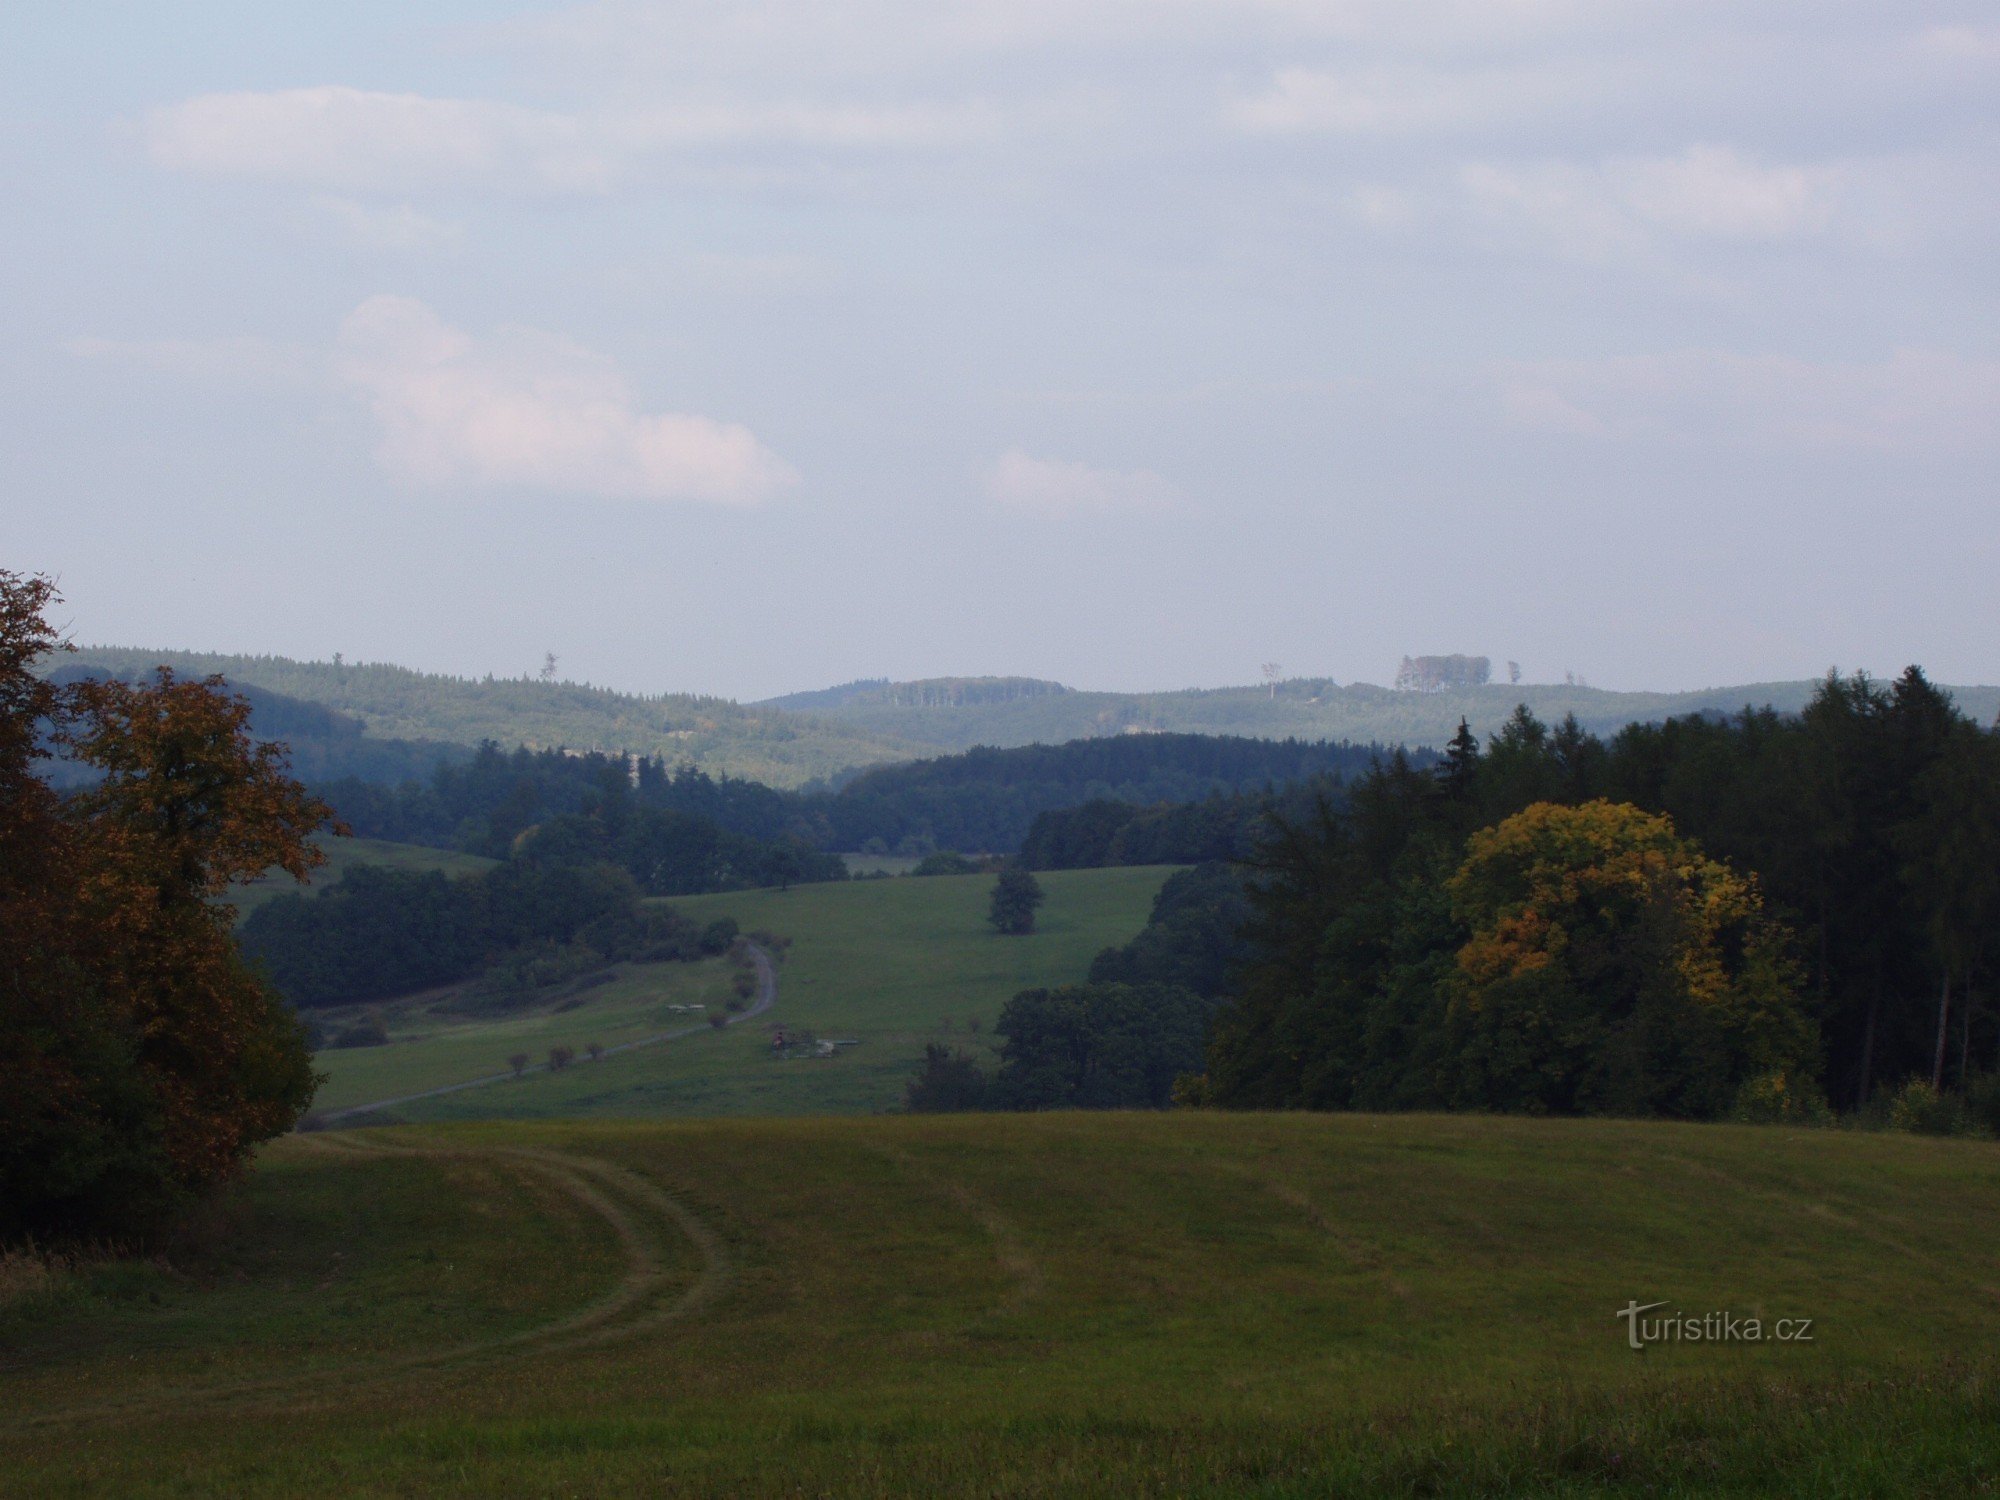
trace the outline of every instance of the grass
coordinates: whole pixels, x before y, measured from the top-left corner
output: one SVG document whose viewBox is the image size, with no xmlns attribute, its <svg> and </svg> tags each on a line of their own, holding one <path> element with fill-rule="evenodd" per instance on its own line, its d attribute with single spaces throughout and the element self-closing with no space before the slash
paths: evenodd
<svg viewBox="0 0 2000 1500">
<path fill-rule="evenodd" d="M 766 930 L 793 940 L 779 976 L 778 1006 L 760 1021 L 500 1084 L 397 1107 L 397 1118 L 420 1121 L 587 1116 L 870 1113 L 896 1106 L 927 1042 L 940 1041 L 985 1054 L 993 1047 L 992 1025 L 1007 1000 L 1020 989 L 1081 980 L 1097 950 L 1138 933 L 1167 868 L 1125 868 L 1040 875 L 1048 899 L 1031 936 L 1002 938 L 984 922 L 992 876 L 959 876 L 843 882 L 678 899 L 671 905 L 700 922 L 732 915 L 745 931 Z M 729 996 L 727 965 L 619 965 L 616 982 L 581 993 L 578 1008 L 558 1014 L 549 1006 L 488 1021 L 438 1013 L 427 1001 L 380 1008 L 391 1045 L 320 1053 L 317 1066 L 329 1075 L 315 1108 L 329 1110 L 400 1096 L 502 1070 L 514 1051 L 542 1057 L 550 1045 L 614 1044 L 686 1022 L 668 1004 L 721 1005 Z M 774 1059 L 764 1020 L 858 1042 L 830 1059 Z M 341 1011 L 325 1018 L 330 1030 L 353 1015 Z"/>
<path fill-rule="evenodd" d="M 320 841 L 328 861 L 313 873 L 310 887 L 303 887 L 281 871 L 274 871 L 255 881 L 232 888 L 227 897 L 238 909 L 239 916 L 245 916 L 270 899 L 304 889 L 316 889 L 338 883 L 353 866 L 366 864 L 386 866 L 405 871 L 439 870 L 451 876 L 480 873 L 495 866 L 497 861 L 474 855 L 429 847 L 362 838 L 333 838 Z"/>
<path fill-rule="evenodd" d="M 362 1132 L 281 1142 L 231 1205 L 231 1230 L 153 1277 L 150 1295 L 82 1291 L 0 1313 L 0 1474 L 35 1495 L 1552 1495 L 1971 1495 L 2000 1487 L 2000 1397 L 1992 1351 L 2000 1329 L 2000 1147 L 1986 1143 L 1741 1127 L 1434 1117 L 1058 1114 L 1016 1117 L 523 1123 Z M 1627 1345 L 1615 1310 L 1632 1300 L 1816 1320 L 1811 1343 Z"/>
</svg>

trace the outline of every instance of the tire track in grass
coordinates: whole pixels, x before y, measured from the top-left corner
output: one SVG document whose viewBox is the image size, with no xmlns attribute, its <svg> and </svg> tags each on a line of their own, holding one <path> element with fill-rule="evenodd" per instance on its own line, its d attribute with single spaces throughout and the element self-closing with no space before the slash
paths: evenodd
<svg viewBox="0 0 2000 1500">
<path fill-rule="evenodd" d="M 994 1311 L 1013 1314 L 1043 1295 L 1046 1289 L 1043 1271 L 1013 1221 L 958 1180 L 927 1167 L 907 1149 L 878 1141 L 866 1147 L 933 1195 L 953 1204 L 976 1222 L 992 1244 L 995 1260 L 1012 1283 L 1012 1289 Z"/>
<path fill-rule="evenodd" d="M 407 1355 L 388 1355 L 290 1374 L 148 1391 L 0 1421 L 0 1430 L 24 1431 L 98 1419 L 158 1416 L 216 1402 L 248 1403 L 310 1395 L 329 1385 L 348 1391 L 388 1384 L 407 1375 L 445 1370 L 463 1363 L 556 1353 L 575 1348 L 598 1346 L 652 1331 L 692 1315 L 714 1302 L 733 1278 L 731 1262 L 721 1236 L 670 1193 L 634 1173 L 600 1160 L 549 1150 L 451 1147 L 317 1135 L 302 1138 L 302 1144 L 317 1153 L 348 1160 L 402 1158 L 491 1163 L 513 1173 L 533 1175 L 597 1219 L 624 1250 L 625 1268 L 614 1287 L 582 1308 L 526 1329 Z M 670 1264 L 665 1247 L 676 1242 L 693 1245 L 702 1264 L 691 1282 Z"/>
</svg>

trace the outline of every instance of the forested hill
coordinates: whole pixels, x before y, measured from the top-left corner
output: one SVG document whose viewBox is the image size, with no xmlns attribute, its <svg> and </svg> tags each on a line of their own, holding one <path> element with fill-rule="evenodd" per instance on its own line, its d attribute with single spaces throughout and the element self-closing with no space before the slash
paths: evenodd
<svg viewBox="0 0 2000 1500">
<path fill-rule="evenodd" d="M 770 700 L 762 708 L 801 708 L 868 734 L 945 749 L 1064 742 L 1081 738 L 1153 731 L 1443 747 L 1463 717 L 1482 738 L 1499 731 L 1519 704 L 1550 724 L 1573 714 L 1584 730 L 1606 737 L 1628 724 L 1705 713 L 1734 713 L 1748 706 L 1797 713 L 1810 699 L 1818 681 L 1757 683 L 1680 693 L 1622 692 L 1568 684 L 1493 683 L 1426 692 L 1302 677 L 1272 685 L 1150 693 L 1088 692 L 1030 679 L 942 679 L 913 683 L 866 682 Z M 1981 723 L 1992 723 L 2000 707 L 2000 687 L 1950 687 L 1959 708 Z"/>
<path fill-rule="evenodd" d="M 1321 778 L 1348 780 L 1361 776 L 1388 753 L 1383 746 L 1162 734 L 1078 740 L 1067 744 L 975 749 L 961 754 L 864 772 L 830 796 L 803 799 L 802 806 L 817 822 L 829 847 L 852 850 L 878 839 L 885 846 L 1011 852 L 1019 848 L 1039 814 L 1105 801 L 1136 805 L 1192 803 Z"/>
<path fill-rule="evenodd" d="M 276 693 L 352 715 L 375 737 L 474 746 L 488 739 L 506 747 L 595 749 L 661 757 L 671 765 L 694 764 L 709 772 L 788 788 L 859 766 L 911 759 L 923 749 L 851 724 L 693 695 L 636 696 L 573 683 L 525 679 L 465 679 L 382 664 L 302 662 L 287 658 L 88 646 L 54 661 L 51 666 L 92 668 L 126 678 L 163 664 L 187 675 L 221 674 L 234 685 Z"/>
</svg>

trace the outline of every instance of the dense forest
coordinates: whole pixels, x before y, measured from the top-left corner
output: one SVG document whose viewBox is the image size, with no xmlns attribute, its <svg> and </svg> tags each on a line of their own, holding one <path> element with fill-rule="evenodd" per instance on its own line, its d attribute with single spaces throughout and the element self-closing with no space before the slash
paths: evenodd
<svg viewBox="0 0 2000 1500">
<path fill-rule="evenodd" d="M 673 879 L 655 878 L 636 859 L 619 857 L 654 894 L 677 894 L 783 880 L 769 864 L 773 844 L 796 850 L 890 852 L 921 856 L 937 849 L 1012 853 L 1041 826 L 1037 820 L 1098 798 L 1140 815 L 1142 806 L 1207 810 L 1157 815 L 1178 821 L 1153 840 L 1158 848 L 1206 848 L 1230 837 L 1182 825 L 1252 816 L 1268 789 L 1315 777 L 1343 778 L 1363 773 L 1386 752 L 1377 747 L 1158 734 L 968 753 L 864 772 L 837 791 L 790 792 L 652 759 L 483 746 L 467 760 L 439 765 L 425 781 L 383 787 L 354 777 L 316 785 L 360 835 L 504 857 L 527 830 L 558 837 L 549 822 L 600 807 L 605 818 L 661 812 L 712 824 L 718 864 Z M 1111 855 L 1081 834 L 1059 837 L 1055 822 L 1039 835 L 1040 868 L 1158 861 Z M 834 865 L 822 860 L 790 879 L 836 878 Z M 1171 853 L 1159 857 L 1172 862 L 1218 855 Z"/>
<path fill-rule="evenodd" d="M 1382 746 L 1176 734 L 1147 734 L 1001 749 L 979 747 L 958 755 L 865 771 L 832 795 L 801 798 L 801 811 L 823 828 L 831 847 L 857 851 L 877 844 L 884 850 L 923 854 L 931 847 L 1009 853 L 1021 848 L 1043 814 L 1097 801 L 1134 805 L 1183 804 L 1253 792 L 1316 777 L 1348 778 L 1363 773 L 1386 753 Z M 1142 860 L 1074 860 L 1074 864 L 1138 863 Z M 1040 868 L 1070 867 L 1049 857 Z"/>
<path fill-rule="evenodd" d="M 1176 1101 L 1232 1108 L 1423 1109 L 1814 1122 L 1872 1108 L 1914 1129 L 2000 1128 L 2000 1008 L 1991 1003 L 2000 913 L 2000 741 L 1913 668 L 1891 684 L 1830 675 L 1795 716 L 1767 710 L 1629 726 L 1607 742 L 1568 719 L 1551 730 L 1523 708 L 1483 745 L 1468 727 L 1428 766 L 1397 752 L 1347 784 L 1303 781 L 1282 792 L 1151 808 L 1102 801 L 1039 817 L 1022 854 L 1049 864 L 1207 858 L 1167 880 L 1140 935 L 1097 956 L 1083 985 L 1023 993 L 1002 1022 L 1002 1065 L 990 1078 L 971 1057 L 933 1048 L 908 1090 L 911 1110 L 1163 1105 L 1158 1058 L 1184 1054 L 1190 1015 L 1207 1023 L 1205 1066 L 1178 1081 Z"/>
<path fill-rule="evenodd" d="M 552 865 L 522 858 L 475 877 L 358 866 L 340 882 L 315 893 L 285 895 L 264 904 L 245 921 L 238 935 L 242 948 L 290 1002 L 304 1008 L 390 997 L 485 975 L 484 991 L 501 1000 L 576 978 L 621 960 L 686 961 L 724 951 L 737 935 L 733 922 L 698 927 L 668 910 L 640 904 L 638 887 L 626 872 L 606 864 Z"/>
<path fill-rule="evenodd" d="M 1914 668 L 1890 685 L 1830 676 L 1796 717 L 1766 711 L 1628 727 L 1607 743 L 1568 722 L 1551 731 L 1523 710 L 1484 747 L 1465 731 L 1429 772 L 1396 757 L 1307 818 L 1281 822 L 1251 859 L 1249 949 L 1233 999 L 1217 1018 L 1203 1088 L 1209 1101 L 1233 1107 L 1452 1108 L 1709 1116 L 1734 1110 L 1803 1118 L 1825 1100 L 1847 1110 L 1906 1080 L 1957 1086 L 2000 1066 L 2000 1020 L 1988 1002 L 2000 905 L 2000 735 L 1973 722 Z"/>
</svg>

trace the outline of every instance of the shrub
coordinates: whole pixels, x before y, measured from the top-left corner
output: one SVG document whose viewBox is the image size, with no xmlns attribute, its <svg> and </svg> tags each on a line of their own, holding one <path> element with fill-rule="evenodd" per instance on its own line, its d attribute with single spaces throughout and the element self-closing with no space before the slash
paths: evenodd
<svg viewBox="0 0 2000 1500">
<path fill-rule="evenodd" d="M 2000 1073 L 1976 1074 L 1968 1080 L 1964 1089 L 1966 1107 L 1975 1128 L 1987 1135 L 2000 1137 Z"/>
<path fill-rule="evenodd" d="M 1730 1118 L 1738 1123 L 1822 1126 L 1832 1123 L 1833 1116 L 1822 1092 L 1810 1077 L 1796 1072 L 1775 1071 L 1747 1079 L 1737 1093 Z"/>
<path fill-rule="evenodd" d="M 1925 1080 L 1915 1077 L 1904 1084 L 1890 1100 L 1889 1123 L 1891 1129 L 1919 1134 L 1946 1136 L 1970 1134 L 1974 1122 L 1963 1097 L 1948 1093 L 1942 1093 Z"/>
<path fill-rule="evenodd" d="M 345 1049 L 378 1046 L 388 1044 L 389 1037 L 385 1027 L 379 1019 L 369 1018 L 354 1023 L 337 1032 L 328 1044 L 329 1049 Z"/>
</svg>

